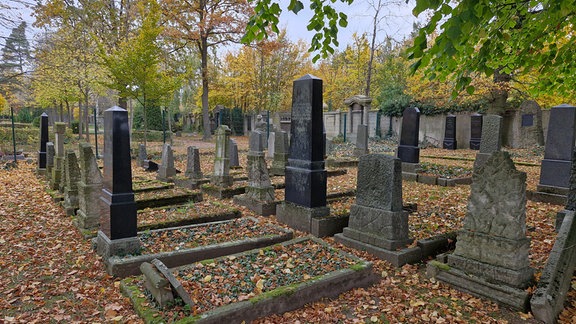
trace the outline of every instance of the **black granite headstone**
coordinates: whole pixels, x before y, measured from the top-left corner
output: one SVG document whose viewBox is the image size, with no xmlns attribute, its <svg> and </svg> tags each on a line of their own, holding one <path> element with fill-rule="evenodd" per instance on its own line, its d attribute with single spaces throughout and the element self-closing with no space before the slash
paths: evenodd
<svg viewBox="0 0 576 324">
<path fill-rule="evenodd" d="M 104 164 L 103 185 L 102 194 L 100 198 L 104 205 L 102 211 L 100 222 L 100 230 L 111 240 L 136 237 L 137 231 L 137 211 L 132 188 L 132 181 L 129 128 L 127 111 L 119 107 L 112 107 L 104 112 Z"/>
<path fill-rule="evenodd" d="M 400 143 L 397 154 L 402 162 L 411 163 L 419 163 L 419 153 L 420 149 L 418 147 L 419 128 L 420 118 L 420 112 L 418 108 L 410 107 L 404 110 L 403 114 L 401 134 L 400 139 Z"/>
<path fill-rule="evenodd" d="M 40 124 L 40 149 L 38 153 L 38 168 L 41 169 L 45 169 L 46 167 L 46 144 L 48 141 L 48 116 L 45 112 L 41 115 Z"/>
<path fill-rule="evenodd" d="M 445 134 L 443 142 L 443 147 L 444 149 L 455 150 L 457 149 L 456 130 L 456 116 L 454 115 L 449 115 L 446 117 L 445 130 Z"/>
<path fill-rule="evenodd" d="M 576 107 L 570 105 L 562 104 L 551 109 L 548 127 L 548 135 L 546 141 L 544 159 L 542 160 L 539 187 L 550 187 L 559 188 L 567 190 L 569 186 L 570 173 L 572 161 L 572 153 L 576 137 Z M 547 190 L 538 190 L 542 192 Z"/>
<path fill-rule="evenodd" d="M 470 149 L 475 150 L 479 150 L 481 141 L 482 132 L 483 118 L 481 114 L 476 113 L 471 115 L 471 128 L 470 139 L 469 146 L 470 144 Z"/>
<path fill-rule="evenodd" d="M 295 81 L 293 85 L 293 91 L 291 125 L 291 137 L 288 162 L 285 172 L 286 185 L 285 192 L 285 201 L 309 208 L 326 206 L 327 176 L 324 159 L 324 151 L 322 84 L 322 80 L 308 74 Z"/>
</svg>

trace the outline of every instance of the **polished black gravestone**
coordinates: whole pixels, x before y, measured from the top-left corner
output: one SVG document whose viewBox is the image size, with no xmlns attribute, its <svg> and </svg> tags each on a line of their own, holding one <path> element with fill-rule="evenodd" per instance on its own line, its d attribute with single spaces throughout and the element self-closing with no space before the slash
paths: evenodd
<svg viewBox="0 0 576 324">
<path fill-rule="evenodd" d="M 576 107 L 570 105 L 562 104 L 551 109 L 544 158 L 541 164 L 540 180 L 536 191 L 557 194 L 566 195 L 569 187 L 569 183 L 572 160 L 572 153 L 576 137 Z"/>
<path fill-rule="evenodd" d="M 470 149 L 475 150 L 479 150 L 481 141 L 482 134 L 483 118 L 481 114 L 476 113 L 471 115 L 470 141 L 469 142 Z"/>
<path fill-rule="evenodd" d="M 277 206 L 277 216 L 279 221 L 283 222 L 296 229 L 311 232 L 312 219 L 329 215 L 329 209 L 326 205 L 327 177 L 324 159 L 323 115 L 322 110 L 323 103 L 322 98 L 322 80 L 311 75 L 307 75 L 293 82 L 293 89 L 291 128 L 291 137 L 288 162 L 285 171 L 285 202 Z"/>
<path fill-rule="evenodd" d="M 420 115 L 419 109 L 414 107 L 409 107 L 404 110 L 403 115 L 400 142 L 397 153 L 397 157 L 403 162 L 408 163 L 419 163 L 419 154 L 420 150 L 418 146 Z"/>
<path fill-rule="evenodd" d="M 49 141 L 48 136 L 48 115 L 44 112 L 40 117 L 40 148 L 38 152 L 38 170 L 37 170 L 39 174 L 43 174 L 46 169 L 46 143 Z"/>
<path fill-rule="evenodd" d="M 139 253 L 140 247 L 140 242 L 137 237 L 137 211 L 132 188 L 132 176 L 130 160 L 130 142 L 128 118 L 127 110 L 118 107 L 112 107 L 104 112 L 104 168 L 102 193 L 100 199 L 102 204 L 100 222 L 100 231 L 98 232 L 97 243 L 98 254 L 102 255 L 105 260 L 112 256 L 119 256 Z"/>
<path fill-rule="evenodd" d="M 443 142 L 443 147 L 444 149 L 455 150 L 457 149 L 456 130 L 456 116 L 454 115 L 449 115 L 446 117 L 445 130 L 445 134 Z"/>
</svg>

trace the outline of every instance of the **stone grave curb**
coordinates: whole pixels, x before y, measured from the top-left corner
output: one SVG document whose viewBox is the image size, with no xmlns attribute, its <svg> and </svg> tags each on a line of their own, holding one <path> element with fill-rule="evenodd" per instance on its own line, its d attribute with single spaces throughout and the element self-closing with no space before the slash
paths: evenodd
<svg viewBox="0 0 576 324">
<path fill-rule="evenodd" d="M 576 222 L 574 221 L 575 211 L 564 210 L 564 219 L 545 267 L 542 272 L 538 286 L 533 296 L 530 301 L 531 308 L 535 318 L 546 323 L 555 323 L 564 306 L 564 302 L 571 287 L 571 281 L 576 265 Z"/>
<path fill-rule="evenodd" d="M 446 178 L 426 175 L 422 174 L 414 173 L 402 172 L 402 179 L 405 181 L 410 181 L 417 182 L 430 185 L 435 185 L 447 187 L 452 187 L 458 185 L 470 185 L 472 182 L 472 177 L 452 178 Z"/>
<path fill-rule="evenodd" d="M 524 312 L 528 312 L 529 301 L 530 295 L 527 291 L 511 287 L 491 283 L 474 276 L 469 276 L 464 272 L 451 267 L 445 263 L 437 261 L 431 261 L 427 263 L 427 277 L 432 277 L 449 284 L 458 290 L 483 298 L 493 300 L 500 304 L 505 305 L 517 310 Z"/>
<path fill-rule="evenodd" d="M 345 236 L 341 233 L 334 235 L 336 241 L 354 249 L 367 252 L 381 259 L 389 262 L 396 267 L 400 267 L 406 264 L 412 264 L 420 262 L 422 258 L 421 250 L 420 247 L 416 247 L 406 248 L 394 251 L 381 248 L 358 241 Z"/>
<path fill-rule="evenodd" d="M 107 272 L 111 275 L 119 277 L 123 277 L 140 274 L 140 264 L 144 262 L 149 262 L 154 259 L 158 259 L 171 268 L 198 261 L 209 259 L 253 249 L 260 248 L 289 240 L 293 238 L 293 232 L 277 226 L 284 234 L 276 235 L 268 235 L 263 237 L 246 239 L 242 240 L 197 247 L 190 249 L 135 256 L 122 258 L 112 257 L 104 261 Z M 206 224 L 187 225 L 187 227 L 201 226 Z M 176 228 L 166 228 L 157 231 L 164 231 Z"/>
<path fill-rule="evenodd" d="M 339 250 L 337 252 L 346 255 L 357 261 L 357 263 L 346 269 L 337 270 L 301 283 L 288 286 L 283 286 L 271 291 L 261 294 L 250 299 L 222 306 L 193 317 L 185 318 L 175 323 L 238 323 L 247 322 L 273 314 L 278 314 L 297 309 L 307 304 L 323 298 L 334 298 L 344 292 L 354 288 L 368 287 L 380 279 L 372 270 L 372 263 L 358 258 Z M 127 278 L 121 281 L 121 290 L 131 301 L 140 317 L 147 323 L 153 323 L 157 321 L 153 316 L 156 310 L 142 306 L 148 300 L 140 296 L 140 291 L 135 287 L 134 278 Z M 281 243 L 282 245 L 286 245 L 310 239 L 323 245 L 328 245 L 321 240 L 311 237 L 304 237 Z M 243 255 L 254 251 L 246 251 L 235 255 Z"/>
<path fill-rule="evenodd" d="M 195 190 L 200 188 L 200 186 L 204 184 L 209 182 L 209 180 L 207 179 L 199 179 L 197 180 L 191 179 L 184 177 L 173 177 L 174 185 L 180 187 Z"/>
<path fill-rule="evenodd" d="M 526 193 L 527 199 L 532 201 L 548 203 L 550 204 L 563 206 L 566 204 L 566 200 L 567 196 L 566 195 L 562 195 L 535 191 L 527 190 Z"/>
<path fill-rule="evenodd" d="M 139 188 L 133 190 L 134 193 L 146 192 L 165 189 L 170 189 L 174 187 L 174 184 L 163 181 L 155 180 L 145 180 L 133 181 L 133 186 L 134 188 L 134 183 L 136 184 L 149 183 L 153 184 L 157 184 L 157 186 L 152 185 L 147 187 Z"/>
<path fill-rule="evenodd" d="M 329 167 L 340 168 L 345 167 L 357 167 L 360 160 L 356 159 L 325 159 L 326 167 Z"/>
<path fill-rule="evenodd" d="M 311 218 L 311 224 L 310 233 L 317 237 L 326 237 L 333 236 L 338 233 L 342 232 L 344 228 L 348 226 L 350 214 L 346 215 L 333 215 L 325 217 L 315 218 Z"/>
<path fill-rule="evenodd" d="M 228 199 L 233 197 L 237 195 L 244 194 L 246 189 L 245 185 L 244 187 L 235 187 L 237 188 L 231 187 L 225 188 L 214 186 L 208 183 L 201 186 L 202 192 L 213 197 L 220 199 Z"/>
<path fill-rule="evenodd" d="M 198 202 L 203 201 L 202 192 L 198 191 L 191 191 L 191 192 L 174 196 L 166 197 L 155 198 L 145 199 L 135 199 L 137 210 L 141 210 L 146 208 L 150 208 L 181 204 L 189 202 Z"/>
</svg>

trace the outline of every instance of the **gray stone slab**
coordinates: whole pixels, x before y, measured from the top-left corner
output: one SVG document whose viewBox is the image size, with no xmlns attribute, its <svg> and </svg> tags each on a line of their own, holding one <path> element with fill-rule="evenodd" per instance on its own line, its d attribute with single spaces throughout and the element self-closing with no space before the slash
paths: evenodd
<svg viewBox="0 0 576 324">
<path fill-rule="evenodd" d="M 411 264 L 420 262 L 421 258 L 421 251 L 419 247 L 407 248 L 396 250 L 391 250 L 378 247 L 374 245 L 359 241 L 349 237 L 345 233 L 333 235 L 336 241 L 345 245 L 361 251 L 365 251 L 381 259 L 389 262 L 396 267 L 400 267 L 406 264 Z"/>
<path fill-rule="evenodd" d="M 157 259 L 153 259 L 150 263 L 154 265 L 159 272 L 168 280 L 170 284 L 182 299 L 185 304 L 192 306 L 193 303 L 189 295 L 186 291 L 182 285 L 175 277 L 172 273 L 164 263 Z"/>
</svg>

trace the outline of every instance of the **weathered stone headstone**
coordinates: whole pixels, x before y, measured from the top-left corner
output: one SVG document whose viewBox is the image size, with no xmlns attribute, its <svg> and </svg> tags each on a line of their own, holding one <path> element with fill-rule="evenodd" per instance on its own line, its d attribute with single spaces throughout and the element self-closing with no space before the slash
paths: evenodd
<svg viewBox="0 0 576 324">
<path fill-rule="evenodd" d="M 143 144 L 139 144 L 139 149 L 137 163 L 142 167 L 144 167 L 144 161 L 148 159 L 147 155 L 146 146 Z"/>
<path fill-rule="evenodd" d="M 174 159 L 172 150 L 170 144 L 163 144 L 162 157 L 161 165 L 159 166 L 157 180 L 168 181 L 173 178 L 176 174 L 176 170 L 174 166 Z"/>
<path fill-rule="evenodd" d="M 203 178 L 203 175 L 201 170 L 200 161 L 200 156 L 198 148 L 190 145 L 187 149 L 187 167 L 185 172 L 185 176 L 190 179 L 195 180 L 199 180 Z"/>
<path fill-rule="evenodd" d="M 272 163 L 271 170 L 271 175 L 285 175 L 285 169 L 288 159 L 288 151 L 289 147 L 288 140 L 288 134 L 283 131 L 275 131 L 275 140 L 274 159 Z"/>
<path fill-rule="evenodd" d="M 38 174 L 43 175 L 46 171 L 46 144 L 48 141 L 48 115 L 44 112 L 40 117 L 40 147 L 38 153 L 38 163 L 37 170 Z"/>
<path fill-rule="evenodd" d="M 480 148 L 482 134 L 483 116 L 480 114 L 476 113 L 471 115 L 471 129 L 469 145 L 471 150 L 479 150 Z"/>
<path fill-rule="evenodd" d="M 534 271 L 530 266 L 529 258 L 530 240 L 526 235 L 526 174 L 517 170 L 507 152 L 494 152 L 485 163 L 474 171 L 467 213 L 464 220 L 463 228 L 458 234 L 455 251 L 447 256 L 447 267 L 429 263 L 429 274 L 462 289 L 524 311 L 527 305 L 528 294 L 525 290 L 531 283 Z"/>
<path fill-rule="evenodd" d="M 420 150 L 418 146 L 420 116 L 419 108 L 412 107 L 404 109 L 403 113 L 402 126 L 400 138 L 400 142 L 397 153 L 397 157 L 403 162 L 408 163 L 415 164 L 419 163 L 419 154 Z"/>
<path fill-rule="evenodd" d="M 550 117 L 546 142 L 544 158 L 541 164 L 540 178 L 537 190 L 541 192 L 566 195 L 569 187 L 570 172 L 572 163 L 572 154 L 576 137 L 576 107 L 564 104 L 551 108 Z"/>
<path fill-rule="evenodd" d="M 67 150 L 66 155 L 64 169 L 65 175 L 64 198 L 63 205 L 65 209 L 67 215 L 74 215 L 76 210 L 78 209 L 78 183 L 80 175 L 80 171 L 77 158 L 75 152 L 72 150 Z"/>
<path fill-rule="evenodd" d="M 508 130 L 505 144 L 513 148 L 530 148 L 536 145 L 544 145 L 543 131 L 542 126 L 542 111 L 538 103 L 532 100 L 525 100 L 517 110 L 507 111 L 506 117 Z"/>
<path fill-rule="evenodd" d="M 330 211 L 326 205 L 327 173 L 325 169 L 322 106 L 322 80 L 311 75 L 307 75 L 295 81 L 293 87 L 290 148 L 288 162 L 285 172 L 285 202 L 277 206 L 277 214 L 278 220 L 294 228 L 309 232 L 311 231 L 312 218 L 323 217 L 329 215 Z"/>
<path fill-rule="evenodd" d="M 264 147 L 267 147 L 267 138 L 268 140 L 267 133 L 267 127 L 268 129 L 267 121 L 264 121 L 263 116 L 259 114 L 259 115 L 256 116 L 255 128 L 253 129 L 256 130 L 260 131 L 261 135 L 263 138 L 262 140 Z"/>
<path fill-rule="evenodd" d="M 228 156 L 228 148 L 230 144 L 229 138 L 231 131 L 226 125 L 222 125 L 218 127 L 215 133 L 216 139 L 216 147 L 214 163 L 214 168 L 212 176 L 210 181 L 212 185 L 220 187 L 230 187 L 233 182 L 233 177 L 229 174 L 230 170 L 230 160 Z"/>
<path fill-rule="evenodd" d="M 236 142 L 234 139 L 230 139 L 230 143 L 228 148 L 230 163 L 230 167 L 233 168 L 239 168 L 240 166 L 238 152 L 238 147 Z"/>
<path fill-rule="evenodd" d="M 349 225 L 345 228 L 343 233 L 335 235 L 336 240 L 346 245 L 367 251 L 398 266 L 413 261 L 411 256 L 415 254 L 412 249 L 406 249 L 406 246 L 412 242 L 408 235 L 408 212 L 403 210 L 402 199 L 402 165 L 400 159 L 382 154 L 368 154 L 360 157 L 358 168 L 356 204 L 351 205 Z"/>
<path fill-rule="evenodd" d="M 455 150 L 457 149 L 456 130 L 456 116 L 454 115 L 448 115 L 446 118 L 445 129 L 445 133 L 443 143 L 443 147 L 444 149 Z"/>
<path fill-rule="evenodd" d="M 250 146 L 247 158 L 248 158 L 248 184 L 245 194 L 239 195 L 234 197 L 234 202 L 238 204 L 243 205 L 263 216 L 267 216 L 275 213 L 276 206 L 274 202 L 274 188 L 270 181 L 263 151 L 259 150 L 263 145 L 260 131 L 253 131 L 250 135 Z"/>
<path fill-rule="evenodd" d="M 54 124 L 55 142 L 55 150 L 54 167 L 52 170 L 52 175 L 51 179 L 50 186 L 52 190 L 58 190 L 62 179 L 63 164 L 64 156 L 64 142 L 65 136 L 66 124 L 61 122 L 57 122 Z"/>
<path fill-rule="evenodd" d="M 275 131 L 271 131 L 268 137 L 268 143 L 266 155 L 266 158 L 272 158 L 274 157 L 275 147 L 275 140 L 276 136 L 275 135 Z"/>
<path fill-rule="evenodd" d="M 111 256 L 120 256 L 128 254 L 137 254 L 140 250 L 140 242 L 137 236 L 137 211 L 132 188 L 132 176 L 130 160 L 130 142 L 127 111 L 119 107 L 112 107 L 104 112 L 104 163 L 103 186 L 101 196 L 101 206 L 100 228 L 97 239 L 97 245 L 98 253 L 106 260 Z"/>
<path fill-rule="evenodd" d="M 368 142 L 368 126 L 366 125 L 358 125 L 356 141 L 356 146 L 354 150 L 354 155 L 359 157 L 360 156 L 365 155 L 369 153 Z"/>
<path fill-rule="evenodd" d="M 480 149 L 479 153 L 477 153 L 474 164 L 474 168 L 478 168 L 484 164 L 488 158 L 490 158 L 492 153 L 500 151 L 501 147 L 502 127 L 502 117 L 497 115 L 483 115 L 482 130 L 482 135 L 481 140 Z"/>
<path fill-rule="evenodd" d="M 54 143 L 52 142 L 47 142 L 46 147 L 46 173 L 45 175 L 48 182 L 50 182 L 52 177 L 52 170 L 54 166 L 55 150 Z"/>
<path fill-rule="evenodd" d="M 78 228 L 88 230 L 93 229 L 97 229 L 99 225 L 100 211 L 101 206 L 100 201 L 100 197 L 102 190 L 102 175 L 98 166 L 97 161 L 90 144 L 86 143 L 79 143 L 80 178 L 78 184 L 78 200 L 79 208 L 77 212 L 77 224 Z"/>
</svg>

